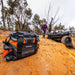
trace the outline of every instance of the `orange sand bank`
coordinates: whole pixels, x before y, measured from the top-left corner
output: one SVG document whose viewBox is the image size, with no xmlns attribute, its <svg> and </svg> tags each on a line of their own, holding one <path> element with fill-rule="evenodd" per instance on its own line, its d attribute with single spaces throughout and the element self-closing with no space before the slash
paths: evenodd
<svg viewBox="0 0 75 75">
<path fill-rule="evenodd" d="M 23 59 L 17 61 L 13 61 L 7 62 L 5 61 L 5 57 L 4 59 L 1 53 L 0 58 L 0 75 L 75 75 L 75 58 L 74 54 L 75 56 L 75 51 L 74 51 L 75 49 L 71 50 L 67 48 L 66 47 L 64 44 L 56 42 L 52 40 L 46 39 L 47 38 L 43 39 L 42 36 L 40 36 L 40 43 L 39 41 L 40 47 L 37 54 L 34 55 Z M 10 32 L 2 32 L 0 35 L 0 52 L 2 52 L 2 48 L 3 46 L 2 42 Z"/>
</svg>

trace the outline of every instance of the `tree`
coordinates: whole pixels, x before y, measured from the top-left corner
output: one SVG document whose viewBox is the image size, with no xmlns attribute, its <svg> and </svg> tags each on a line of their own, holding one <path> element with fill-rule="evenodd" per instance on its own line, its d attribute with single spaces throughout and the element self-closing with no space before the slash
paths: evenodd
<svg viewBox="0 0 75 75">
<path fill-rule="evenodd" d="M 28 9 L 28 4 L 26 0 L 8 0 L 8 4 L 9 8 L 8 11 L 11 17 L 12 23 L 13 25 L 17 25 L 15 26 L 17 27 L 21 30 L 24 30 L 26 24 L 27 25 L 30 18 L 31 20 L 32 15 L 32 11 L 29 7 Z"/>
<path fill-rule="evenodd" d="M 39 25 L 41 29 L 41 27 L 45 22 L 47 22 L 45 18 L 41 19 L 40 20 L 40 16 L 37 14 L 35 14 L 32 21 L 32 24 L 35 26 Z"/>
<path fill-rule="evenodd" d="M 41 27 L 44 23 L 45 21 L 46 23 L 46 19 L 45 18 L 41 19 L 40 20 L 40 16 L 37 14 L 35 14 L 33 18 L 32 23 L 34 26 L 34 32 L 40 34 L 41 34 Z"/>
<path fill-rule="evenodd" d="M 70 35 L 73 36 L 74 36 L 74 32 L 73 32 L 75 29 L 73 26 L 71 27 L 69 27 Z"/>
<path fill-rule="evenodd" d="M 46 22 L 47 24 L 47 22 L 45 18 L 41 19 L 39 21 L 40 29 L 42 25 Z"/>
<path fill-rule="evenodd" d="M 11 13 L 10 15 L 9 10 L 6 6 L 5 8 L 5 19 L 8 25 L 8 29 L 10 29 L 10 26 L 12 25 L 11 22 L 12 24 L 11 17 Z"/>
<path fill-rule="evenodd" d="M 2 25 L 1 21 L 0 20 L 0 25 Z"/>
<path fill-rule="evenodd" d="M 58 8 L 55 14 L 55 15 L 50 17 L 49 15 L 50 15 L 52 6 L 51 7 L 51 3 L 50 2 L 49 6 L 47 19 L 47 25 L 49 23 L 49 32 L 51 32 L 53 27 L 53 25 L 54 25 L 58 22 L 59 18 L 60 17 L 57 17 L 59 10 Z M 49 16 L 50 18 L 51 20 L 50 19 L 50 24 L 49 22 Z"/>
<path fill-rule="evenodd" d="M 40 24 L 40 18 L 38 14 L 35 14 L 33 18 L 32 23 L 35 27 L 36 26 Z"/>
<path fill-rule="evenodd" d="M 52 16 L 49 26 L 49 32 L 51 32 L 53 27 L 59 19 L 58 17 L 55 21 L 56 16 L 54 16 L 53 18 Z"/>
<path fill-rule="evenodd" d="M 54 30 L 65 30 L 65 25 L 61 25 L 61 22 L 57 27 L 57 24 L 54 28 Z"/>
<path fill-rule="evenodd" d="M 49 31 L 50 33 L 52 29 L 52 25 L 53 19 L 52 17 L 49 25 Z"/>
<path fill-rule="evenodd" d="M 37 26 L 35 26 L 33 30 L 34 32 L 40 35 L 41 33 L 42 35 L 42 33 L 41 29 Z"/>
<path fill-rule="evenodd" d="M 37 14 L 35 14 L 33 18 L 32 23 L 34 26 L 34 30 L 33 31 L 38 34 L 39 34 L 43 33 L 41 31 L 41 27 L 46 21 L 46 19 L 45 18 L 41 19 L 40 20 L 40 16 Z"/>
<path fill-rule="evenodd" d="M 71 27 L 69 27 L 70 32 L 71 31 L 74 31 L 75 29 L 73 26 Z"/>
<path fill-rule="evenodd" d="M 3 0 L 1 0 L 2 10 L 2 18 L 4 29 L 6 27 L 5 24 L 5 19 L 4 12 L 5 14 L 4 5 Z"/>
</svg>

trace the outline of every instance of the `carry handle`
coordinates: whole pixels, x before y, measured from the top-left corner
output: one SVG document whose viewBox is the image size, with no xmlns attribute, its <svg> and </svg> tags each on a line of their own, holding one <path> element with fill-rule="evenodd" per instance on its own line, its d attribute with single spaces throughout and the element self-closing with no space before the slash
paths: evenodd
<svg viewBox="0 0 75 75">
<path fill-rule="evenodd" d="M 6 44 L 9 43 L 10 40 L 11 38 L 9 35 L 5 40 L 5 41 L 2 42 Z M 9 39 L 8 38 L 9 38 Z M 8 39 L 8 40 L 7 39 Z"/>
</svg>

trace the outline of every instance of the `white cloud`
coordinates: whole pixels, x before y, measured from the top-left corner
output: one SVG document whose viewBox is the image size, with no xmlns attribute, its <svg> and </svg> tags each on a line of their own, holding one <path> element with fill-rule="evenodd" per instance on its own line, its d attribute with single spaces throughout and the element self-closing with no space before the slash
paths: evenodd
<svg viewBox="0 0 75 75">
<path fill-rule="evenodd" d="M 71 21 L 70 20 L 69 26 L 72 26 L 70 27 L 74 26 L 75 28 L 75 19 Z"/>
</svg>

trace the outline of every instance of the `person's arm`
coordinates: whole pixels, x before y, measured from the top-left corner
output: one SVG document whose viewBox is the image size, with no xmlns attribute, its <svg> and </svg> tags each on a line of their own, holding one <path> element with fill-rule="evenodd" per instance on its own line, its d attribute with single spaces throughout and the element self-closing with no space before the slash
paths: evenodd
<svg viewBox="0 0 75 75">
<path fill-rule="evenodd" d="M 46 24 L 46 28 L 48 31 L 48 26 Z"/>
</svg>

